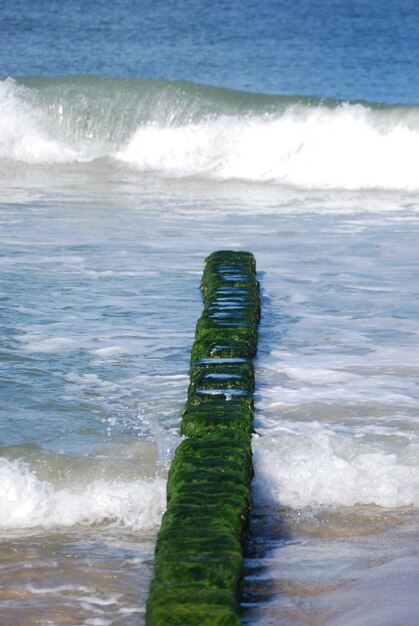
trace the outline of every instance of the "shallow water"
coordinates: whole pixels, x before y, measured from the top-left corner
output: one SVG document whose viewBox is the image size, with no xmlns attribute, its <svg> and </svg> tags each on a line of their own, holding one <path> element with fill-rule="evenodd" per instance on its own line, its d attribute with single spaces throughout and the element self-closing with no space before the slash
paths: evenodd
<svg viewBox="0 0 419 626">
<path fill-rule="evenodd" d="M 1 555 L 0 580 L 2 589 L 2 624 L 134 624 L 143 623 L 144 609 L 151 576 L 155 534 L 124 532 L 119 529 L 73 528 L 69 530 L 58 530 L 47 533 L 35 530 L 30 534 L 17 532 L 2 538 L 0 551 Z"/>
<path fill-rule="evenodd" d="M 28 186 L 25 201 L 9 203 L 3 212 L 2 263 L 6 269 L 9 321 L 5 318 L 3 353 L 10 362 L 3 388 L 2 472 L 7 508 L 2 507 L 3 544 L 8 564 L 5 602 L 10 616 L 35 623 L 141 623 L 152 566 L 153 541 L 164 506 L 164 477 L 178 438 L 177 429 L 188 383 L 187 371 L 194 326 L 202 307 L 198 288 L 204 256 L 215 248 L 251 248 L 256 255 L 264 300 L 257 370 L 254 500 L 255 514 L 247 564 L 244 622 L 255 623 L 362 623 L 362 607 L 371 611 L 370 623 L 394 623 L 394 581 L 409 579 L 403 587 L 405 623 L 412 623 L 417 562 L 415 535 L 417 493 L 417 400 L 418 336 L 415 322 L 418 284 L 416 257 L 418 215 L 413 205 L 390 210 L 396 194 L 343 193 L 341 212 L 328 210 L 336 194 L 258 188 L 244 183 L 208 185 L 205 181 L 175 182 L 142 179 L 142 193 L 132 194 L 133 174 L 95 184 L 95 172 L 79 186 L 66 190 L 69 171 L 59 181 L 59 174 L 51 173 L 51 198 Z M 377 586 L 385 599 L 371 609 L 371 594 Z M 364 211 L 366 198 L 374 205 L 371 212 Z M 31 554 L 33 567 L 21 569 Z"/>
<path fill-rule="evenodd" d="M 326 624 L 359 625 L 367 623 L 376 625 L 415 624 L 417 615 L 416 596 L 418 556 L 416 548 L 418 517 L 417 511 L 386 509 L 370 506 L 360 506 L 349 509 L 338 508 L 325 511 L 259 510 L 254 513 L 253 539 L 248 549 L 246 588 L 243 604 L 243 624 L 308 624 L 315 625 Z M 256 537 L 264 536 L 263 542 Z"/>
</svg>

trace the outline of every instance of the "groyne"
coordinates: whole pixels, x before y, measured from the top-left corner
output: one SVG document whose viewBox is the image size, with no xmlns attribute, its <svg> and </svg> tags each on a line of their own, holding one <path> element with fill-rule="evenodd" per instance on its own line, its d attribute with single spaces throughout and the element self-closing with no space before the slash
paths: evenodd
<svg viewBox="0 0 419 626">
<path fill-rule="evenodd" d="M 257 346 L 257 330 L 260 313 L 260 296 L 254 257 L 249 252 L 217 251 L 206 259 L 201 286 L 204 303 L 203 313 L 198 321 L 191 356 L 188 397 L 181 424 L 181 432 L 185 437 L 177 449 L 169 472 L 167 490 L 167 509 L 163 517 L 156 545 L 154 578 L 151 585 L 146 614 L 146 626 L 237 626 L 241 624 L 238 611 L 242 582 L 244 542 L 246 538 L 251 502 L 250 484 L 253 472 L 251 446 L 253 411 L 254 370 L 253 361 Z"/>
</svg>

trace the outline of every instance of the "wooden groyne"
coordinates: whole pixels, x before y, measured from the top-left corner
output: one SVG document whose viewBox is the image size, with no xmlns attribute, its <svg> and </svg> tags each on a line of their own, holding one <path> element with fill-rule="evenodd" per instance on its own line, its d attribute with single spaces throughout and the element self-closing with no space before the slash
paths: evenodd
<svg viewBox="0 0 419 626">
<path fill-rule="evenodd" d="M 155 575 L 151 585 L 146 617 L 147 626 L 237 626 L 241 624 L 238 611 L 243 569 L 243 549 L 247 531 L 251 502 L 250 485 L 253 472 L 251 446 L 253 411 L 254 370 L 253 363 L 257 345 L 257 328 L 260 315 L 259 285 L 256 279 L 254 256 L 247 252 L 217 251 L 206 259 L 201 287 L 204 299 L 204 310 L 198 322 L 191 357 L 188 397 L 181 424 L 181 432 L 186 437 L 178 447 L 169 472 L 167 491 L 167 510 L 163 517 L 155 551 Z"/>
</svg>

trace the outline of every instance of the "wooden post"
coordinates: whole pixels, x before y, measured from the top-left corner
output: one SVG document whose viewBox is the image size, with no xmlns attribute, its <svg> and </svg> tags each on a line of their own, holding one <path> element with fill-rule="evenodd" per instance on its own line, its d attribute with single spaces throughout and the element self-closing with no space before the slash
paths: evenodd
<svg viewBox="0 0 419 626">
<path fill-rule="evenodd" d="M 254 379 L 253 359 L 257 349 L 257 328 L 260 315 L 260 296 L 253 255 L 247 252 L 219 251 L 207 257 L 201 286 L 204 298 L 204 310 L 197 324 L 194 344 L 192 348 L 188 397 L 181 424 L 181 431 L 185 438 L 176 451 L 169 473 L 167 491 L 167 506 L 157 540 L 155 558 L 155 576 L 152 582 L 147 607 L 146 626 L 239 626 L 241 622 L 238 614 L 243 568 L 243 554 L 251 504 L 250 484 L 253 473 L 251 443 Z"/>
</svg>

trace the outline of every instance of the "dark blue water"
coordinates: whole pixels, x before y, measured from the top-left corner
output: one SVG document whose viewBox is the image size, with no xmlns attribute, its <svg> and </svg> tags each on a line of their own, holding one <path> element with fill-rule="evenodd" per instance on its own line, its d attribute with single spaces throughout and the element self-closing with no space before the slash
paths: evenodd
<svg viewBox="0 0 419 626">
<path fill-rule="evenodd" d="M 0 76 L 89 74 L 148 78 L 185 79 L 205 84 L 258 92 L 346 99 L 362 99 L 378 102 L 419 103 L 418 63 L 419 55 L 419 3 L 414 0 L 323 0 L 296 0 L 292 2 L 269 0 L 259 3 L 249 0 L 220 0 L 210 3 L 199 0 L 143 0 L 97 0 L 87 3 L 82 0 L 63 1 L 53 0 L 17 0 L 12 3 L 0 3 Z"/>
</svg>

